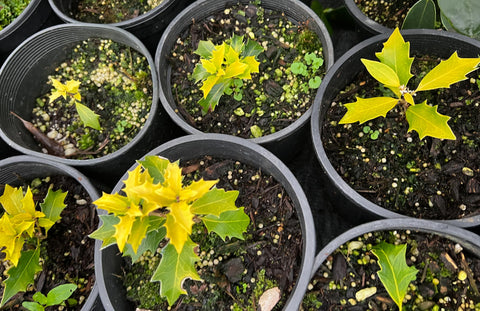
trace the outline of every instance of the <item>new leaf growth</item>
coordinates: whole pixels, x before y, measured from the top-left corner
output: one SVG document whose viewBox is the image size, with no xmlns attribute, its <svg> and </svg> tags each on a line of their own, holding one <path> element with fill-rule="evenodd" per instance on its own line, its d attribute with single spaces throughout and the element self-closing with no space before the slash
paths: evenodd
<svg viewBox="0 0 480 311">
<path fill-rule="evenodd" d="M 63 84 L 59 81 L 53 78 L 51 79 L 54 89 L 52 93 L 49 97 L 49 101 L 52 102 L 62 96 L 66 101 L 68 97 L 72 97 L 75 101 L 75 107 L 80 118 L 83 124 L 97 130 L 101 130 L 100 125 L 98 120 L 99 116 L 96 114 L 89 108 L 81 103 L 81 96 L 79 90 L 80 82 L 75 80 L 70 80 Z"/>
<path fill-rule="evenodd" d="M 251 79 L 251 73 L 259 73 L 259 62 L 255 59 L 263 50 L 262 46 L 256 42 L 249 39 L 245 44 L 243 36 L 239 36 L 233 35 L 229 44 L 224 42 L 220 45 L 215 45 L 210 41 L 200 41 L 197 50 L 194 52 L 201 57 L 200 62 L 196 65 L 192 76 L 197 84 L 201 80 L 203 83 L 200 89 L 203 93 L 203 98 L 198 102 L 202 107 L 203 114 L 214 110 L 220 99 L 223 94 L 230 92 L 233 84 L 243 84 L 243 79 Z"/>
<path fill-rule="evenodd" d="M 24 195 L 22 188 L 14 188 L 6 183 L 3 195 L 0 198 L 0 203 L 4 209 L 4 213 L 0 219 L 0 250 L 4 253 L 5 257 L 2 261 L 8 262 L 11 266 L 7 271 L 8 277 L 4 282 L 3 296 L 0 304 L 0 308 L 13 296 L 18 292 L 25 291 L 30 284 L 33 284 L 35 274 L 43 268 L 39 265 L 40 248 L 40 240 L 45 239 L 49 229 L 55 224 L 55 222 L 61 219 L 60 214 L 66 206 L 64 202 L 67 193 L 60 190 L 54 191 L 49 189 L 43 202 L 40 203 L 41 211 L 37 211 L 35 205 L 32 192 L 28 186 Z M 28 249 L 24 248 L 24 244 L 32 240 L 35 247 Z"/>
<path fill-rule="evenodd" d="M 208 231 L 217 233 L 222 239 L 235 237 L 241 239 L 250 221 L 242 207 L 238 208 L 235 204 L 239 191 L 226 191 L 214 187 L 218 180 L 207 181 L 202 179 L 185 185 L 183 181 L 182 171 L 177 162 L 172 163 L 166 159 L 155 156 L 147 156 L 144 161 L 138 161 L 140 165 L 128 173 L 128 178 L 123 181 L 125 186 L 122 190 L 126 195 L 103 193 L 102 197 L 94 202 L 101 209 L 108 211 L 108 215 L 99 216 L 103 223 L 101 227 L 89 236 L 103 241 L 102 248 L 115 243 L 124 255 L 131 256 L 134 262 L 146 251 L 150 250 L 154 254 L 163 238 L 168 238 L 168 243 L 161 251 L 162 258 L 150 281 L 161 281 L 160 293 L 172 305 L 181 294 L 187 294 L 182 285 L 185 279 L 201 280 L 194 266 L 199 259 L 195 251 L 197 244 L 190 239 L 194 219 L 199 219 L 204 224 Z"/>
<path fill-rule="evenodd" d="M 393 245 L 383 241 L 371 250 L 377 258 L 380 269 L 377 273 L 380 280 L 391 297 L 398 307 L 400 311 L 402 311 L 403 302 L 410 283 L 416 279 L 416 275 L 418 271 L 415 267 L 408 266 L 406 262 L 406 244 L 400 245 Z"/>
<path fill-rule="evenodd" d="M 396 97 L 357 98 L 357 102 L 344 104 L 348 110 L 339 123 L 342 124 L 358 122 L 362 123 L 380 116 L 384 116 L 398 104 L 406 109 L 406 119 L 409 124 L 409 131 L 414 130 L 418 132 L 420 139 L 429 136 L 441 139 L 456 139 L 455 135 L 447 123 L 450 118 L 437 112 L 437 106 L 429 106 L 426 100 L 419 104 L 415 103 L 414 98 L 418 92 L 443 88 L 448 88 L 453 84 L 466 79 L 466 75 L 476 69 L 480 62 L 480 58 L 459 58 L 456 51 L 446 60 L 442 61 L 424 76 L 415 90 L 410 90 L 407 85 L 412 75 L 410 71 L 413 60 L 410 56 L 410 42 L 405 42 L 397 27 L 385 43 L 382 51 L 376 54 L 379 61 L 361 59 L 370 75 L 394 93 Z"/>
</svg>

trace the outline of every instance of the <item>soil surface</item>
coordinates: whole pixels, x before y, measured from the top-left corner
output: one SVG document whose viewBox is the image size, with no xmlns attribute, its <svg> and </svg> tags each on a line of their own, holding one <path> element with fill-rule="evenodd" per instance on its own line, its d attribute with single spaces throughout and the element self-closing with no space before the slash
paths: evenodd
<svg viewBox="0 0 480 311">
<path fill-rule="evenodd" d="M 97 228 L 98 222 L 95 206 L 91 203 L 91 199 L 83 187 L 72 178 L 63 176 L 51 176 L 49 182 L 43 182 L 41 186 L 34 191 L 34 201 L 41 202 L 46 195 L 49 186 L 53 184 L 53 190 L 61 189 L 63 191 L 68 191 L 65 201 L 66 206 L 61 215 L 62 219 L 49 230 L 47 239 L 42 242 L 42 248 L 40 257 L 44 259 L 43 270 L 36 278 L 34 288 L 36 290 L 18 294 L 11 299 L 2 310 L 7 310 L 11 311 L 20 309 L 21 302 L 30 300 L 35 291 L 40 291 L 46 295 L 51 289 L 59 285 L 71 282 L 82 286 L 74 292 L 71 297 L 80 303 L 76 306 L 66 306 L 63 310 L 75 311 L 80 310 L 92 289 L 95 282 L 94 267 L 94 240 L 87 236 Z M 59 307 L 51 307 L 46 309 L 52 311 Z M 3 275 L 3 264 L 0 268 Z"/>
<path fill-rule="evenodd" d="M 300 117 L 311 106 L 317 88 L 310 88 L 308 82 L 310 78 L 292 74 L 289 67 L 297 59 L 303 60 L 306 53 L 315 52 L 322 58 L 321 43 L 317 35 L 308 29 L 308 20 L 295 25 L 284 13 L 263 9 L 257 2 L 244 5 L 240 4 L 224 10 L 205 20 L 195 20 L 193 24 L 183 32 L 173 48 L 169 61 L 172 67 L 171 82 L 173 96 L 178 106 L 178 113 L 192 126 L 204 132 L 224 133 L 247 138 L 253 138 L 251 127 L 257 125 L 262 131 L 263 135 L 271 134 L 288 126 Z M 241 89 L 241 99 L 235 99 L 235 94 L 223 95 L 215 110 L 203 115 L 198 101 L 202 98 L 201 83 L 196 84 L 191 75 L 200 57 L 194 53 L 200 40 L 211 41 L 217 45 L 231 38 L 233 33 L 240 36 L 250 37 L 265 48 L 256 59 L 260 62 L 259 73 L 253 73 L 251 80 L 244 79 Z M 326 65 L 322 65 L 314 75 L 323 78 Z"/>
<path fill-rule="evenodd" d="M 477 288 L 480 283 L 480 259 L 464 249 L 454 241 L 446 239 L 436 235 L 412 231 L 382 231 L 364 235 L 353 241 L 346 243 L 329 256 L 316 273 L 311 283 L 311 288 L 304 299 L 303 310 L 348 310 L 352 311 L 369 310 L 399 310 L 377 276 L 379 269 L 376 257 L 370 249 L 382 241 L 393 244 L 407 244 L 406 259 L 407 266 L 413 266 L 418 270 L 415 281 L 411 282 L 403 304 L 403 310 L 477 310 L 480 306 L 480 296 Z M 376 287 L 376 293 L 362 301 L 355 297 L 360 289 Z"/>
<path fill-rule="evenodd" d="M 345 113 L 346 109 L 343 104 L 356 101 L 355 96 L 366 98 L 377 96 L 392 96 L 387 89 L 380 86 L 365 70 L 355 78 L 351 85 L 338 95 L 328 112 L 322 132 L 322 140 L 329 159 L 342 178 L 360 194 L 371 201 L 389 210 L 413 217 L 432 219 L 456 219 L 478 214 L 480 210 L 480 124 L 480 94 L 478 82 L 478 72 L 471 73 L 468 79 L 454 85 L 449 89 L 442 89 L 438 91 L 419 92 L 415 98 L 416 104 L 426 100 L 429 105 L 438 105 L 438 112 L 451 117 L 448 123 L 457 137 L 457 140 L 441 140 L 428 137 L 420 140 L 416 132 L 408 132 L 409 125 L 398 105 L 387 114 L 386 118 L 380 117 L 362 124 L 336 125 Z M 415 77 L 410 82 L 415 87 L 421 78 L 432 66 L 432 60 L 424 57 L 415 59 L 412 71 Z M 435 65 L 440 60 L 434 60 Z"/>
<path fill-rule="evenodd" d="M 197 270 L 200 276 L 205 282 L 186 280 L 183 285 L 189 296 L 182 296 L 170 310 L 257 310 L 259 296 L 268 289 L 278 287 L 283 298 L 273 310 L 280 310 L 294 287 L 301 261 L 302 241 L 300 224 L 291 201 L 282 186 L 271 177 L 258 170 L 237 162 L 207 157 L 203 159 L 181 164 L 187 179 L 203 178 L 207 180 L 220 179 L 216 187 L 228 190 L 240 190 L 236 206 L 244 206 L 246 214 L 250 216 L 251 222 L 244 236 L 246 240 L 229 239 L 224 242 L 214 233 L 208 234 L 203 225 L 198 224 L 194 226 L 192 240 L 200 244 L 199 255 L 202 259 L 197 265 Z M 126 261 L 125 283 L 129 290 L 130 299 L 140 293 L 144 303 L 142 307 L 148 310 L 166 310 L 168 306 L 158 295 L 160 284 L 147 282 L 154 271 L 148 271 L 148 264 L 130 264 Z M 140 291 L 135 290 L 143 281 L 148 283 L 139 287 Z"/>
<path fill-rule="evenodd" d="M 74 18 L 79 21 L 93 23 L 116 23 L 131 19 L 132 19 L 146 13 L 161 4 L 164 0 L 111 0 L 107 1 L 87 0 L 79 0 L 75 11 L 71 13 Z"/>
<path fill-rule="evenodd" d="M 368 0 L 353 0 L 357 5 L 366 16 L 380 24 L 393 29 L 397 27 L 401 28 L 402 25 L 408 11 L 418 0 L 404 0 L 386 1 Z"/>
</svg>

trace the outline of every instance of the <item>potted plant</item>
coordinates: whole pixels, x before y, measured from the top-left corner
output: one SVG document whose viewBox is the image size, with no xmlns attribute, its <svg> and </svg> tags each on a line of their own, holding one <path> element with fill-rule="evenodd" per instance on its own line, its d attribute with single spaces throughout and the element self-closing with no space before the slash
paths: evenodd
<svg viewBox="0 0 480 311">
<path fill-rule="evenodd" d="M 479 307 L 478 288 L 479 236 L 466 230 L 446 224 L 416 219 L 382 219 L 355 227 L 340 235 L 325 246 L 317 255 L 309 288 L 304 298 L 301 310 L 320 310 L 357 308 L 362 309 L 400 310 L 405 309 L 434 310 L 443 309 L 447 310 L 475 308 Z"/>
<path fill-rule="evenodd" d="M 478 39 L 480 30 L 478 20 L 474 17 L 480 10 L 478 2 L 469 0 L 462 2 L 462 5 L 456 5 L 454 2 L 446 0 L 435 1 L 431 0 L 410 0 L 398 1 L 393 3 L 387 1 L 379 2 L 364 0 L 344 0 L 346 8 L 351 15 L 362 28 L 372 34 L 376 34 L 388 32 L 397 27 L 404 29 L 418 29 L 422 28 L 427 29 L 443 28 L 449 31 L 456 32 Z"/>
<path fill-rule="evenodd" d="M 374 217 L 386 217 L 391 218 L 405 216 L 442 220 L 463 227 L 472 227 L 478 224 L 478 204 L 475 200 L 475 189 L 478 160 L 458 156 L 473 146 L 478 138 L 478 131 L 475 127 L 476 121 L 467 119 L 469 108 L 476 107 L 475 99 L 472 106 L 468 97 L 469 89 L 478 90 L 475 72 L 466 78 L 464 74 L 475 69 L 479 45 L 477 41 L 453 33 L 424 30 L 408 30 L 403 32 L 404 41 L 396 34 L 397 40 L 389 40 L 386 34 L 376 36 L 361 43 L 345 54 L 327 76 L 315 104 L 312 120 L 312 133 L 316 153 L 329 184 L 334 185 L 330 193 L 354 219 L 360 221 Z M 403 93 L 388 81 L 384 87 L 375 80 L 368 78 L 369 74 L 363 65 L 371 63 L 383 65 L 395 44 L 404 48 L 398 59 L 403 59 L 408 69 L 404 71 L 408 80 L 411 74 L 409 68 L 413 61 L 408 51 L 419 61 L 412 70 L 417 77 L 410 80 Z M 470 69 L 460 70 L 460 66 L 453 66 L 459 70 L 458 80 L 466 79 L 463 83 L 440 91 L 422 91 L 419 83 L 428 81 L 426 73 L 432 70 L 434 76 L 439 74 L 441 67 L 433 70 L 439 60 L 430 61 L 430 66 L 425 66 L 426 55 L 448 59 L 465 58 L 471 60 Z M 356 99 L 367 102 L 366 106 L 378 108 L 379 117 L 362 124 L 338 124 L 347 111 L 345 104 Z M 442 122 L 450 136 L 443 140 L 424 136 L 436 136 L 422 131 L 427 124 L 432 125 L 435 119 Z M 420 107 L 433 113 L 422 122 L 413 125 L 410 114 Z M 387 105 L 382 108 L 366 99 L 376 96 L 382 97 L 377 103 Z M 353 180 L 369 179 L 368 183 L 353 182 Z M 409 90 L 418 90 L 414 99 Z M 446 93 L 453 97 L 442 101 Z M 355 95 L 345 101 L 342 96 Z M 456 138 L 452 140 L 450 126 Z M 382 62 L 374 62 L 375 55 Z M 459 109 L 446 111 L 444 107 Z M 460 122 L 457 118 L 459 114 L 464 118 Z M 465 100 L 464 104 L 453 104 Z M 354 90 L 345 92 L 346 87 Z M 448 116 L 453 118 L 447 124 Z M 445 89 L 451 83 L 445 83 Z M 395 107 L 397 102 L 402 105 Z M 392 112 L 386 113 L 392 107 Z"/>
<path fill-rule="evenodd" d="M 127 31 L 107 25 L 64 24 L 48 28 L 31 37 L 14 51 L 0 70 L 1 90 L 1 136 L 11 146 L 21 152 L 82 168 L 87 172 L 95 172 L 102 180 L 111 181 L 121 174 L 119 168 L 130 165 L 129 156 L 136 157 L 150 149 L 156 144 L 174 135 L 175 129 L 168 118 L 158 106 L 157 80 L 152 58 L 142 43 Z"/>
<path fill-rule="evenodd" d="M 87 0 L 49 0 L 48 2 L 55 13 L 62 21 L 69 23 L 83 23 L 106 24 L 122 28 L 130 32 L 142 40 L 149 50 L 153 53 L 158 42 L 160 36 L 167 25 L 187 4 L 187 0 L 139 1 L 117 1 L 111 0 L 102 2 Z"/>
<path fill-rule="evenodd" d="M 97 191 L 85 176 L 73 168 L 52 161 L 25 156 L 15 156 L 0 161 L 0 169 L 1 193 L 0 200 L 2 207 L 2 274 L 6 276 L 2 281 L 1 289 L 2 295 L 1 304 L 4 310 L 18 310 L 22 304 L 30 310 L 40 310 L 39 307 L 58 305 L 64 303 L 66 310 L 100 310 L 101 306 L 98 295 L 94 272 L 94 243 L 87 237 L 97 226 L 96 209 L 92 203 L 98 196 Z"/>
<path fill-rule="evenodd" d="M 51 12 L 50 8 L 44 1 L 36 0 L 17 0 L 15 1 L 2 1 L 0 4 L 0 60 L 7 57 L 10 52 L 29 36 L 38 31 L 49 16 Z"/>
<path fill-rule="evenodd" d="M 238 196 L 235 207 L 235 197 L 225 205 L 241 216 L 242 228 L 249 223 L 246 235 L 239 232 L 233 238 L 222 241 L 233 229 L 222 233 L 222 239 L 215 233 L 208 234 L 200 223 L 202 219 L 216 217 L 206 216 L 195 207 L 215 199 L 210 195 L 196 201 L 188 200 L 193 206 L 189 211 L 200 214 L 194 218 L 195 224 L 190 238 L 199 245 L 190 255 L 201 259 L 193 259 L 178 269 L 164 268 L 171 260 L 166 261 L 178 236 L 173 236 L 165 247 L 168 240 L 152 245 L 153 252 L 138 252 L 133 258 L 139 259 L 133 266 L 122 258 L 115 244 L 100 250 L 101 243 L 97 242 L 101 260 L 96 267 L 97 277 L 100 287 L 100 296 L 106 310 L 129 310 L 134 307 L 125 295 L 134 295 L 138 291 L 146 301 L 158 305 L 147 308 L 167 308 L 168 304 L 160 300 L 159 290 L 167 298 L 173 293 L 188 292 L 187 296 L 183 295 L 176 301 L 175 308 L 213 308 L 256 309 L 269 294 L 274 296 L 267 300 L 274 305 L 280 300 L 283 309 L 288 310 L 298 306 L 309 279 L 311 254 L 314 250 L 314 240 L 313 223 L 307 201 L 300 187 L 291 173 L 277 158 L 260 146 L 236 137 L 218 134 L 205 134 L 181 137 L 164 144 L 151 152 L 129 170 L 115 188 L 112 195 L 103 195 L 104 199 L 115 198 L 123 188 L 128 194 L 134 185 L 132 179 L 144 184 L 143 179 L 130 177 L 142 171 L 140 164 L 150 172 L 162 169 L 166 166 L 152 164 L 160 161 L 158 156 L 174 161 L 182 167 L 185 173 L 184 180 L 198 179 L 202 177 L 210 183 L 218 183 L 212 191 L 226 195 L 232 193 Z M 166 218 L 167 236 L 172 235 L 173 229 L 168 227 L 169 217 L 179 213 L 170 208 L 157 210 L 154 214 Z M 183 271 L 177 285 L 181 287 L 172 289 L 172 279 L 168 276 L 175 271 Z M 105 238 L 108 231 L 108 218 L 102 217 L 104 225 L 95 236 Z M 189 190 L 198 186 L 199 182 L 188 185 L 188 181 L 180 193 L 196 193 Z M 267 192 L 260 196 L 257 191 L 265 187 Z M 172 175 L 168 175 L 168 184 L 171 188 Z M 144 280 L 134 273 L 137 270 L 140 276 L 148 274 Z M 100 208 L 105 205 L 102 199 L 97 202 Z M 122 266 L 133 272 L 122 272 Z M 154 173 L 155 178 L 167 175 Z M 163 181 L 161 186 L 157 184 L 158 190 L 166 185 Z M 204 279 L 199 283 L 189 279 Z M 149 281 L 154 270 L 153 280 L 162 282 Z M 182 194 L 178 202 L 187 197 Z M 281 203 L 289 197 L 287 205 Z M 191 216 L 182 219 L 192 221 Z M 161 193 L 155 190 L 148 193 Z M 208 191 L 210 185 L 202 190 Z M 157 247 L 162 255 L 156 253 Z M 103 242 L 108 245 L 108 238 Z M 222 215 L 217 221 L 221 223 Z"/>
<path fill-rule="evenodd" d="M 296 1 L 213 1 L 202 0 L 194 3 L 175 18 L 167 28 L 158 45 L 155 55 L 155 62 L 159 73 L 160 101 L 171 118 L 187 133 L 215 132 L 248 138 L 272 151 L 283 159 L 291 158 L 300 142 L 310 115 L 309 107 L 325 72 L 333 62 L 333 49 L 327 30 L 316 14 L 303 4 Z M 217 68 L 205 68 L 214 58 L 219 60 Z M 233 51 L 227 59 L 220 54 Z M 224 74 L 216 75 L 226 70 L 228 74 Z"/>
</svg>

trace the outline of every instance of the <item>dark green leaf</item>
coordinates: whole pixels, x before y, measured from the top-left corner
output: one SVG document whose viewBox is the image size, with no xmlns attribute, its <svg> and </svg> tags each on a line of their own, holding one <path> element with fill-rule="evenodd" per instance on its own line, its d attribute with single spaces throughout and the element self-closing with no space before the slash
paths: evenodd
<svg viewBox="0 0 480 311">
<path fill-rule="evenodd" d="M 22 253 L 17 266 L 10 268 L 7 272 L 9 276 L 4 283 L 5 285 L 2 299 L 0 305 L 0 307 L 4 305 L 9 299 L 19 292 L 26 291 L 27 287 L 34 282 L 35 273 L 41 271 L 42 269 L 39 263 L 40 248 L 34 250 L 24 251 Z"/>
<path fill-rule="evenodd" d="M 435 3 L 431 0 L 420 0 L 412 6 L 408 12 L 402 26 L 402 29 L 434 29 L 436 21 L 436 10 Z M 453 1 L 449 0 L 447 1 Z"/>
<path fill-rule="evenodd" d="M 262 52 L 264 51 L 263 47 L 255 41 L 248 39 L 246 44 L 242 53 L 242 57 L 253 56 L 257 56 Z"/>
<path fill-rule="evenodd" d="M 453 28 L 458 32 L 473 38 L 480 39 L 480 1 L 476 0 L 464 0 L 460 1 L 448 0 L 438 0 L 438 4 L 441 10 L 441 14 L 445 16 Z"/>
</svg>

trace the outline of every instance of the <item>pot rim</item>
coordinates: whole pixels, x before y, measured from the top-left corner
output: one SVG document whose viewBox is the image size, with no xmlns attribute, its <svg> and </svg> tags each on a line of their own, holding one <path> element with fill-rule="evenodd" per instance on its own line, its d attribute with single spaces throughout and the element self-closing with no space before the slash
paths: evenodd
<svg viewBox="0 0 480 311">
<path fill-rule="evenodd" d="M 170 23 L 165 30 L 158 44 L 155 55 L 155 64 L 156 68 L 163 67 L 164 55 L 166 48 L 170 51 L 168 44 L 171 37 L 178 38 L 177 34 L 181 31 L 176 29 L 178 24 L 182 24 L 186 21 L 191 20 L 192 12 L 198 11 L 197 6 L 204 6 L 212 1 L 217 7 L 220 0 L 197 0 L 179 13 Z M 321 38 L 324 57 L 326 61 L 326 67 L 327 71 L 334 65 L 334 57 L 333 44 L 328 31 L 325 25 L 318 16 L 310 8 L 300 1 L 291 1 L 291 4 L 296 6 L 309 15 L 309 19 L 311 19 L 317 24 L 323 35 L 318 37 Z M 311 117 L 312 107 L 310 107 L 300 118 L 285 128 L 274 133 L 257 138 L 246 138 L 258 144 L 265 144 L 281 140 L 292 132 L 296 132 L 306 124 Z M 171 91 L 163 88 L 161 81 L 159 84 L 159 94 L 160 102 L 172 120 L 186 132 L 190 134 L 202 134 L 203 132 L 188 124 L 185 120 L 176 113 L 172 105 L 177 103 L 170 103 L 165 95 Z M 221 0 L 222 4 L 234 4 L 239 1 L 227 0 Z M 168 71 L 167 77 L 171 76 L 169 75 L 171 68 L 167 63 L 168 68 L 161 68 Z M 248 3 L 248 0 L 240 0 L 241 3 Z M 278 2 L 271 2 L 278 6 Z"/>
<path fill-rule="evenodd" d="M 72 23 L 70 24 L 60 24 L 42 30 L 29 37 L 18 46 L 8 57 L 0 68 L 0 76 L 6 71 L 18 54 L 24 53 L 32 42 L 43 40 L 45 36 L 49 36 L 59 30 L 70 29 L 71 32 L 88 29 L 93 32 L 97 30 L 106 30 L 110 32 L 119 34 L 132 42 L 129 46 L 135 49 L 145 57 L 150 67 L 153 87 L 152 102 L 149 114 L 147 119 L 140 130 L 131 141 L 116 151 L 100 157 L 92 159 L 71 159 L 63 158 L 37 151 L 21 146 L 8 137 L 4 130 L 0 126 L 0 137 L 11 147 L 24 154 L 30 155 L 48 160 L 53 160 L 61 163 L 78 167 L 97 165 L 104 165 L 124 155 L 125 152 L 135 146 L 143 137 L 153 122 L 155 115 L 159 113 L 158 96 L 158 83 L 157 74 L 152 57 L 145 45 L 135 36 L 126 30 L 110 25 L 92 24 Z"/>
<path fill-rule="evenodd" d="M 232 159 L 237 160 L 252 152 L 256 155 L 249 165 L 256 166 L 252 163 L 268 163 L 257 167 L 264 169 L 278 181 L 282 183 L 285 188 L 292 199 L 298 202 L 295 207 L 299 221 L 301 225 L 303 245 L 302 246 L 302 259 L 297 279 L 293 290 L 285 305 L 284 310 L 289 310 L 298 307 L 302 300 L 310 278 L 311 270 L 314 260 L 316 245 L 316 239 L 312 213 L 306 196 L 302 188 L 293 174 L 286 165 L 269 151 L 259 145 L 245 139 L 223 134 L 203 134 L 199 135 L 189 135 L 177 138 L 167 142 L 154 149 L 140 159 L 144 159 L 146 155 L 159 155 L 177 149 L 179 145 L 205 145 L 205 142 L 221 144 L 219 146 L 230 146 L 236 148 L 238 156 L 233 156 Z M 100 296 L 106 310 L 113 310 L 112 303 L 106 292 L 106 287 L 105 280 L 102 275 L 103 265 L 101 258 L 101 241 L 96 241 L 96 251 L 99 259 L 96 263 L 96 269 L 97 281 L 99 285 Z M 221 155 L 215 150 L 210 149 L 186 156 L 187 159 L 193 157 L 208 154 L 226 157 L 229 155 Z M 128 173 L 127 171 L 113 189 L 112 193 L 120 191 L 123 186 L 122 180 L 127 179 Z M 284 176 L 286 182 L 282 182 L 273 175 Z M 139 163 L 135 163 L 127 170 L 129 171 L 135 168 Z M 277 170 L 273 173 L 271 170 Z"/>
<path fill-rule="evenodd" d="M 365 40 L 357 44 L 340 57 L 331 69 L 327 73 L 321 85 L 313 106 L 311 122 L 311 134 L 314 147 L 317 158 L 320 163 L 323 172 L 336 187 L 342 195 L 346 197 L 351 201 L 372 213 L 377 217 L 386 218 L 398 218 L 405 217 L 411 219 L 415 218 L 394 212 L 380 206 L 368 200 L 362 196 L 343 180 L 328 159 L 321 138 L 321 128 L 320 124 L 324 117 L 325 111 L 323 99 L 331 80 L 336 79 L 339 70 L 352 59 L 362 50 L 373 45 L 380 45 L 388 39 L 393 29 L 388 33 L 382 33 Z M 419 29 L 401 30 L 401 32 L 406 41 L 411 41 L 410 37 L 419 36 L 430 38 L 438 36 L 450 40 L 460 40 L 471 46 L 473 46 L 480 50 L 480 41 L 468 37 L 460 34 L 439 30 Z M 480 225 L 480 214 L 462 218 L 446 220 L 433 220 L 461 227 L 471 227 Z"/>
</svg>

